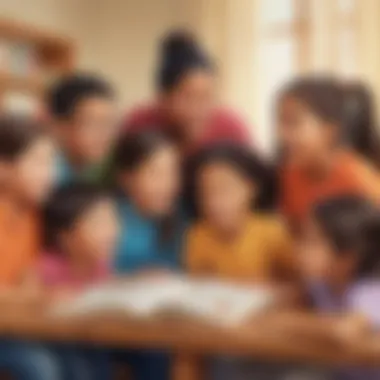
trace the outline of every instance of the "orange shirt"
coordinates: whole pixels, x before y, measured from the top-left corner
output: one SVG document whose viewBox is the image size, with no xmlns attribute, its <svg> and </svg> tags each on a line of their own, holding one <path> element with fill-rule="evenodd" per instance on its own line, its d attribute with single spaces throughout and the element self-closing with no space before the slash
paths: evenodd
<svg viewBox="0 0 380 380">
<path fill-rule="evenodd" d="M 281 182 L 281 205 L 284 215 L 292 222 L 298 224 L 304 220 L 318 201 L 332 196 L 336 196 L 342 194 L 355 194 L 366 197 L 377 202 L 380 200 L 380 174 L 368 163 L 353 153 L 346 152 L 339 155 L 333 169 L 326 178 L 318 180 L 307 177 L 302 171 L 296 168 L 286 167 L 283 169 Z"/>
<path fill-rule="evenodd" d="M 267 282 L 281 277 L 286 278 L 292 278 L 295 271 L 295 258 L 292 241 L 283 225 L 273 216 L 252 214 L 240 234 L 232 242 L 221 239 L 219 234 L 209 225 L 205 222 L 199 222 L 191 227 L 188 234 L 185 259 L 187 270 L 191 273 L 197 275 L 205 275 L 234 280 Z"/>
<path fill-rule="evenodd" d="M 0 285 L 16 285 L 23 280 L 29 269 L 33 266 L 35 256 L 39 249 L 39 228 L 35 212 L 25 205 L 19 205 L 12 197 L 1 195 L 0 198 Z"/>
</svg>

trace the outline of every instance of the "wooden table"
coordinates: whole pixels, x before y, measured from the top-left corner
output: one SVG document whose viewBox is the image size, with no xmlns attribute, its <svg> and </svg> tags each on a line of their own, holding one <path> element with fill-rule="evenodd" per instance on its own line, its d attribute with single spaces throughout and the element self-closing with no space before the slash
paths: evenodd
<svg viewBox="0 0 380 380">
<path fill-rule="evenodd" d="M 370 341 L 356 342 L 348 347 L 338 347 L 332 343 L 320 342 L 310 342 L 285 335 L 273 329 L 263 316 L 247 326 L 227 329 L 219 328 L 183 321 L 157 321 L 132 321 L 125 318 L 108 315 L 72 319 L 54 317 L 41 310 L 12 307 L 8 308 L 2 307 L 0 315 L 0 335 L 7 337 L 16 337 L 26 339 L 87 342 L 96 345 L 132 348 L 156 348 L 169 350 L 174 353 L 173 380 L 192 380 L 201 378 L 201 362 L 205 356 L 217 354 L 247 356 L 265 361 L 286 362 L 296 362 L 329 365 L 351 364 L 366 365 L 380 365 L 380 342 Z"/>
</svg>

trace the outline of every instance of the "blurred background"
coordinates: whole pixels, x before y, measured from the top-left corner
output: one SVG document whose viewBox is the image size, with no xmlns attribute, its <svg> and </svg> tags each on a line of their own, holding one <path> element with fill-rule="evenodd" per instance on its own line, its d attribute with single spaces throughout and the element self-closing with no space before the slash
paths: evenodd
<svg viewBox="0 0 380 380">
<path fill-rule="evenodd" d="M 311 72 L 321 73 L 332 72 L 346 78 L 361 78 L 371 85 L 376 95 L 380 95 L 380 0 L 0 0 L 0 90 L 4 107 L 33 107 L 34 97 L 49 80 L 65 71 L 76 69 L 90 70 L 104 74 L 116 87 L 120 95 L 120 105 L 123 110 L 149 98 L 154 90 L 153 82 L 157 43 L 164 32 L 173 27 L 185 26 L 195 31 L 218 60 L 220 72 L 220 95 L 223 101 L 242 112 L 250 123 L 260 146 L 267 150 L 271 148 L 273 132 L 271 128 L 270 110 L 275 91 L 286 80 L 296 74 Z"/>
</svg>

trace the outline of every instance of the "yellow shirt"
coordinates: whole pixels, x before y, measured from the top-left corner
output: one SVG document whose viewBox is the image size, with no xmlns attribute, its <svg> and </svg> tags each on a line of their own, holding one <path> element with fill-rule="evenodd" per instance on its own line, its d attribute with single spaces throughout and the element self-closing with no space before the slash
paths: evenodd
<svg viewBox="0 0 380 380">
<path fill-rule="evenodd" d="M 205 222 L 200 222 L 192 226 L 188 234 L 186 257 L 186 265 L 189 272 L 198 275 L 207 275 L 234 280 L 265 281 L 291 277 L 295 272 L 293 244 L 284 226 L 274 216 L 258 215 L 252 215 L 247 222 L 245 228 L 237 238 L 232 241 L 221 239 L 214 229 Z"/>
</svg>

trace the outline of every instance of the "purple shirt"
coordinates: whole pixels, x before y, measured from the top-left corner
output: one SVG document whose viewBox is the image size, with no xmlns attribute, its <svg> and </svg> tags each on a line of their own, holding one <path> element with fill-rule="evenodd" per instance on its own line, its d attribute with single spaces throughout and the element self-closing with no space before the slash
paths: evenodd
<svg viewBox="0 0 380 380">
<path fill-rule="evenodd" d="M 380 330 L 380 280 L 374 280 L 370 280 L 359 282 L 352 287 L 350 291 L 347 295 L 347 299 L 346 301 L 348 310 L 361 314 L 367 318 L 371 325 L 375 330 Z"/>
<path fill-rule="evenodd" d="M 351 285 L 344 294 L 340 296 L 334 295 L 325 284 L 311 284 L 309 287 L 309 291 L 313 301 L 318 310 L 330 313 L 351 312 L 362 315 L 368 319 L 373 328 L 380 329 L 380 280 L 364 280 Z"/>
<path fill-rule="evenodd" d="M 325 313 L 330 313 L 351 312 L 362 315 L 367 318 L 371 325 L 376 330 L 380 330 L 380 280 L 364 280 L 351 285 L 344 294 L 340 296 L 334 295 L 325 284 L 318 284 L 314 283 L 309 286 L 309 293 L 317 309 Z M 380 380 L 380 370 L 374 369 L 366 369 L 350 368 L 349 370 L 345 369 L 338 374 L 339 378 L 343 380 Z"/>
</svg>

